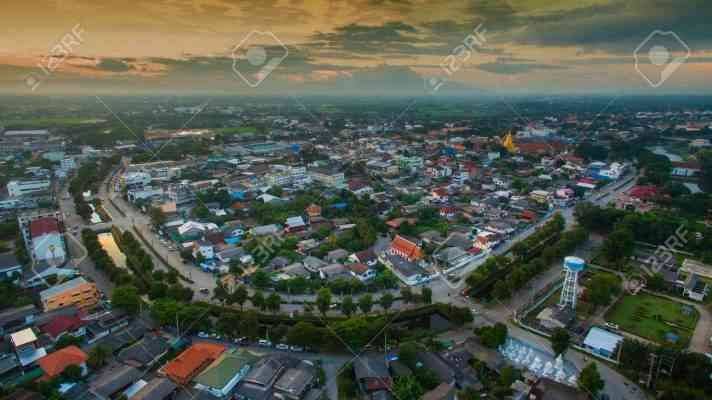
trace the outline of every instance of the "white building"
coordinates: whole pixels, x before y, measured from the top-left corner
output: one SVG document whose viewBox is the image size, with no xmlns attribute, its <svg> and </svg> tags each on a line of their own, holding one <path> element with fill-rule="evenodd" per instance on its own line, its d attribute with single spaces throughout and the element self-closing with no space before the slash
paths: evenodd
<svg viewBox="0 0 712 400">
<path fill-rule="evenodd" d="M 8 182 L 7 187 L 8 193 L 10 197 L 20 197 L 38 193 L 45 192 L 49 189 L 51 184 L 49 180 L 28 180 L 22 181 L 18 180 L 15 180 Z"/>
</svg>

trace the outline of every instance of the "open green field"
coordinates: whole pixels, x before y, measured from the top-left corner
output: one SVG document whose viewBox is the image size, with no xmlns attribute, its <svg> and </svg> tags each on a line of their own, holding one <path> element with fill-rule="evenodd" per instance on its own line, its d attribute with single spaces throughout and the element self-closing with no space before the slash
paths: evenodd
<svg viewBox="0 0 712 400">
<path fill-rule="evenodd" d="M 684 304 L 667 299 L 647 294 L 641 293 L 637 295 L 627 295 L 621 298 L 609 311 L 606 316 L 607 321 L 617 324 L 622 330 L 658 343 L 665 343 L 665 333 L 671 332 L 679 336 L 679 344 L 684 346 L 689 342 L 699 318 L 699 314 L 697 310 Z M 687 315 L 685 309 L 689 310 Z"/>
<path fill-rule="evenodd" d="M 246 126 L 244 127 L 222 128 L 218 129 L 217 132 L 226 135 L 249 135 L 257 133 L 257 128 L 252 126 Z"/>
<path fill-rule="evenodd" d="M 51 128 L 65 126 L 69 126 L 90 124 L 99 122 L 103 120 L 95 120 L 90 117 L 39 117 L 41 118 L 21 119 L 10 119 L 5 121 L 5 126 L 20 129 L 30 129 Z"/>
</svg>

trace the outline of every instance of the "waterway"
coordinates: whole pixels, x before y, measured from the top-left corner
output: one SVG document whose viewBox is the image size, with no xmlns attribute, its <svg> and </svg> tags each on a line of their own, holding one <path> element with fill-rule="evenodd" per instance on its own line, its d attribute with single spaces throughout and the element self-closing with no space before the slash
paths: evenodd
<svg viewBox="0 0 712 400">
<path fill-rule="evenodd" d="M 127 269 L 126 258 L 125 253 L 122 253 L 114 239 L 113 234 L 110 232 L 98 234 L 98 240 L 103 249 L 106 251 L 117 267 Z"/>
</svg>

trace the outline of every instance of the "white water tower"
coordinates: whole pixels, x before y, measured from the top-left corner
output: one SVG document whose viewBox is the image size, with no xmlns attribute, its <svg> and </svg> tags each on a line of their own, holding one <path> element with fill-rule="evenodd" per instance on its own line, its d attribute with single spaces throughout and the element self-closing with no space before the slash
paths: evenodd
<svg viewBox="0 0 712 400">
<path fill-rule="evenodd" d="M 565 277 L 560 299 L 559 306 L 563 308 L 568 306 L 575 311 L 578 289 L 578 274 L 585 268 L 585 261 L 579 257 L 569 256 L 564 258 L 564 265 Z"/>
</svg>

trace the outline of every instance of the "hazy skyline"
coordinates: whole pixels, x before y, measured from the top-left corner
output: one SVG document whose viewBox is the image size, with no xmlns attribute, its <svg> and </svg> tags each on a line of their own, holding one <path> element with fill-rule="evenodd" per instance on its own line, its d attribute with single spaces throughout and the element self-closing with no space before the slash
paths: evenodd
<svg viewBox="0 0 712 400">
<path fill-rule="evenodd" d="M 422 80 L 432 77 L 447 80 L 438 91 L 442 93 L 598 93 L 604 92 L 647 93 L 712 93 L 712 40 L 708 25 L 712 17 L 712 3 L 702 0 L 511 0 L 437 1 L 403 0 L 308 1 L 288 0 L 172 0 L 102 1 L 100 5 L 88 0 L 40 0 L 3 4 L 0 21 L 6 33 L 0 37 L 0 92 L 21 94 L 92 93 L 214 92 L 241 94 L 333 93 L 338 94 L 421 93 L 433 90 Z M 483 44 L 465 58 L 461 46 L 478 26 Z M 266 53 L 252 52 L 251 65 L 245 60 L 248 44 L 264 46 Z M 247 37 L 237 54 L 237 75 L 233 70 L 233 49 Z M 274 60 L 274 70 L 267 75 L 261 67 Z M 636 69 L 634 53 L 637 47 L 643 67 Z M 655 31 L 674 32 L 677 37 L 655 35 Z M 453 65 L 453 56 L 458 55 L 456 68 L 443 69 L 441 65 Z M 269 35 L 249 35 L 254 31 L 274 33 L 276 41 Z M 649 64 L 651 53 L 660 66 Z M 651 40 L 640 46 L 652 34 Z"/>
</svg>

